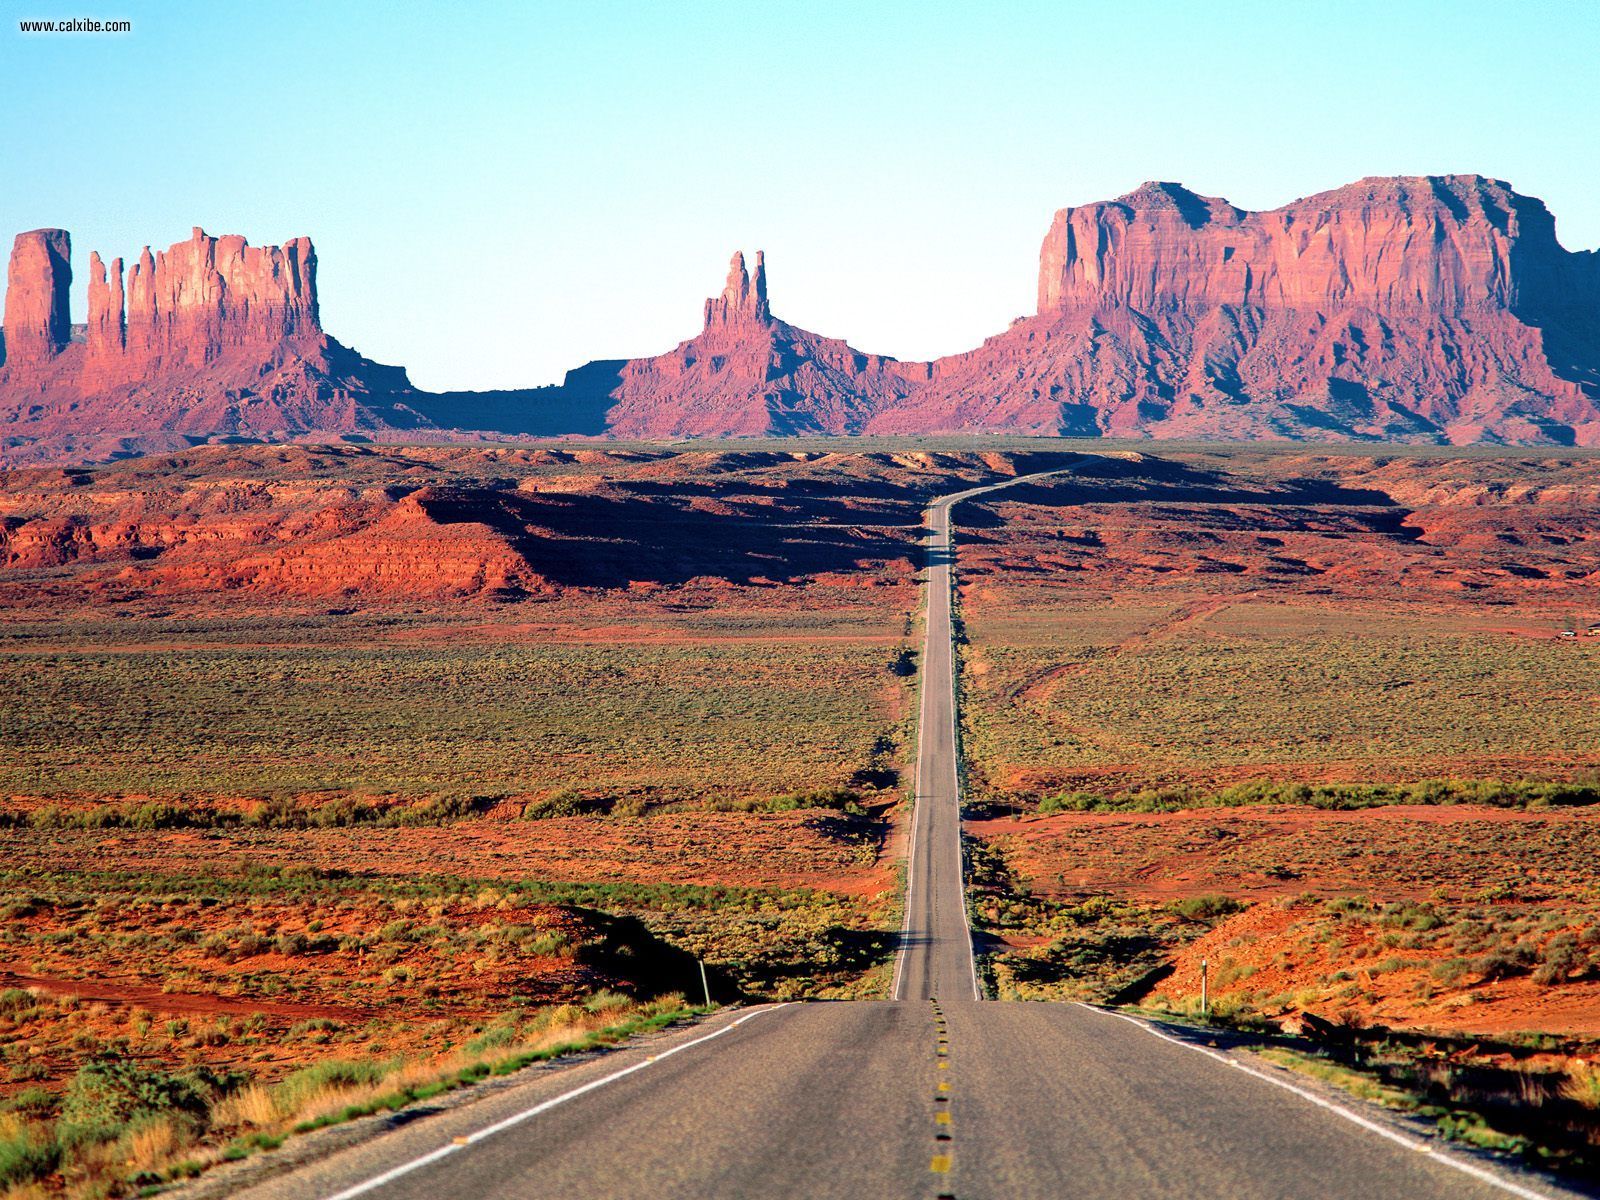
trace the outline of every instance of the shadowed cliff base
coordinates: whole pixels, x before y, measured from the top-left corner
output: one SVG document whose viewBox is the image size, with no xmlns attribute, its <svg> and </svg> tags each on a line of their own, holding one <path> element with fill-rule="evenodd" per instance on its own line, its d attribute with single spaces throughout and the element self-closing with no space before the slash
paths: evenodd
<svg viewBox="0 0 1600 1200">
<path fill-rule="evenodd" d="M 462 429 L 521 436 L 545 437 L 605 435 L 608 428 L 607 413 L 614 403 L 612 396 L 625 364 L 623 360 L 601 360 L 570 371 L 562 385 L 489 391 L 417 392 L 407 402 L 431 424 L 443 429 Z"/>
<path fill-rule="evenodd" d="M 225 591 L 236 596 L 511 599 L 555 596 L 572 589 L 625 593 L 634 588 L 769 588 L 820 578 L 850 589 L 908 582 L 920 561 L 921 512 L 930 495 L 1015 473 L 1015 456 L 1002 453 L 673 452 L 582 447 L 217 447 L 81 470 L 34 468 L 0 474 L 0 564 L 23 591 L 37 597 L 62 591 L 112 598 Z M 1050 452 L 1028 456 L 1030 464 L 1076 462 L 1077 455 Z"/>
</svg>

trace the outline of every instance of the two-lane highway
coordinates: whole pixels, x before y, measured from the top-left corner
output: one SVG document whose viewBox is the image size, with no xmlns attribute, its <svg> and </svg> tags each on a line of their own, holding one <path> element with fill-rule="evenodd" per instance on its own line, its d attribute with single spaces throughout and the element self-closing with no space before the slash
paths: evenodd
<svg viewBox="0 0 1600 1200">
<path fill-rule="evenodd" d="M 695 1028 L 658 1036 L 565 1069 L 543 1068 L 481 1100 L 426 1117 L 237 1194 L 252 1200 L 821 1200 L 1061 1200 L 1191 1200 L 1200 1196 L 1241 1200 L 1486 1200 L 1571 1194 L 1490 1169 L 1259 1067 L 1172 1039 L 1120 1015 L 1075 1005 L 981 1001 L 962 886 L 956 694 L 951 637 L 951 508 L 994 487 L 943 497 L 929 508 L 927 612 L 917 776 L 903 944 L 897 957 L 893 1001 L 777 1005 L 720 1014 Z M 1043 480 L 1051 472 L 994 486 Z"/>
<path fill-rule="evenodd" d="M 1057 470 L 1016 478 L 942 497 L 930 504 L 925 521 L 927 578 L 915 798 L 909 843 L 905 921 L 892 991 L 895 1000 L 942 999 L 981 999 L 965 900 L 960 825 L 959 743 L 952 629 L 954 554 L 950 513 L 956 504 L 1017 484 L 1037 482 L 1062 472 Z"/>
</svg>

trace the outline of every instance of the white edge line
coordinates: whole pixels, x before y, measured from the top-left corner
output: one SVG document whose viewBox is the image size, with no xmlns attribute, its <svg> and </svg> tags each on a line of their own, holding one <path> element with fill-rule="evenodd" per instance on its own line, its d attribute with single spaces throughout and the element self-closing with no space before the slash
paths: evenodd
<svg viewBox="0 0 1600 1200">
<path fill-rule="evenodd" d="M 924 746 L 922 723 L 922 715 L 925 702 L 926 665 L 928 643 L 926 625 L 931 622 L 931 588 L 928 602 L 925 606 L 925 634 L 923 652 L 923 670 L 919 672 L 918 701 L 918 747 L 914 770 L 912 810 L 907 856 L 907 882 L 900 942 L 890 997 L 891 1001 L 900 1001 L 905 963 L 908 954 L 913 900 L 915 889 L 916 838 L 922 805 L 921 787 Z M 932 533 L 930 505 L 929 517 L 925 517 L 925 529 Z"/>
<path fill-rule="evenodd" d="M 954 606 L 954 536 L 953 505 L 946 506 L 944 535 L 946 559 L 947 622 L 950 636 L 951 716 L 951 744 L 956 748 L 954 765 L 955 780 L 954 797 L 956 830 L 957 873 L 960 884 L 959 898 L 968 947 L 968 956 L 974 1001 L 983 1001 L 983 994 L 976 965 L 976 950 L 970 917 L 965 872 L 965 857 L 961 834 L 963 793 L 961 777 L 960 734 L 960 715 L 958 685 L 959 675 L 955 661 L 953 612 Z"/>
<path fill-rule="evenodd" d="M 918 786 L 915 781 L 907 860 L 907 888 L 904 900 L 904 912 L 901 930 L 901 936 L 890 1000 L 900 1001 L 905 961 L 907 956 L 915 882 L 916 838 L 921 805 Z M 920 780 L 920 747 L 916 775 Z"/>
<path fill-rule="evenodd" d="M 1217 1050 L 1197 1045 L 1164 1032 L 1148 1022 L 1130 1015 L 1078 1002 L 1079 1006 L 1093 1012 L 1123 1020 L 1162 1040 L 1206 1056 L 1249 1075 L 1297 1095 L 1313 1104 L 1393 1143 L 1525 1200 L 1551 1200 L 1552 1193 L 1535 1190 L 1503 1178 L 1498 1174 L 1439 1146 L 1399 1132 L 1287 1080 L 1249 1065 Z"/>
<path fill-rule="evenodd" d="M 756 1017 L 788 1006 L 788 1002 L 757 1009 L 710 1033 L 647 1057 L 639 1062 L 542 1102 L 356 1185 L 329 1196 L 326 1200 L 347 1200 L 362 1195 L 573 1099 L 642 1070 L 666 1058 L 719 1037 Z"/>
</svg>

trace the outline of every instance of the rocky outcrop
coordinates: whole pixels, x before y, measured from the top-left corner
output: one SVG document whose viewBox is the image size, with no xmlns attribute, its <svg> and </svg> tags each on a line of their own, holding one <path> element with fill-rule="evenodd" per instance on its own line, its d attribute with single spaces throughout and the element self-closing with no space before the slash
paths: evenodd
<svg viewBox="0 0 1600 1200">
<path fill-rule="evenodd" d="M 780 436 L 794 434 L 842 434 L 856 431 L 872 413 L 909 394 L 926 368 L 858 351 L 841 340 L 826 338 L 791 325 L 771 315 L 763 253 L 757 251 L 754 277 L 747 274 L 744 255 L 734 254 L 723 293 L 705 301 L 703 332 L 664 355 L 622 363 L 615 375 L 604 420 L 609 433 L 625 437 Z"/>
<path fill-rule="evenodd" d="M 0 610 L 7 614 L 180 596 L 199 609 L 245 601 L 504 599 L 586 590 L 637 596 L 659 588 L 687 587 L 698 597 L 714 596 L 721 587 L 767 588 L 806 577 L 829 587 L 909 586 L 914 572 L 917 517 L 928 495 L 1019 472 L 1016 457 L 994 453 L 831 454 L 772 449 L 731 453 L 580 447 L 499 446 L 211 446 L 87 468 L 0 469 Z M 1047 454 L 1030 457 L 1040 470 L 1067 458 Z"/>
<path fill-rule="evenodd" d="M 91 252 L 90 279 L 88 291 L 88 316 L 86 336 L 89 356 L 99 370 L 110 370 L 121 358 L 126 348 L 123 273 L 122 258 L 113 259 L 109 273 L 98 252 Z"/>
<path fill-rule="evenodd" d="M 1359 306 L 1392 313 L 1415 309 L 1437 314 L 1514 310 L 1544 301 L 1573 282 L 1567 256 L 1556 243 L 1553 219 L 1541 202 L 1518 194 L 1502 182 L 1473 175 L 1366 180 L 1267 212 L 1251 213 L 1171 183 L 1150 183 L 1115 201 L 1059 210 L 1041 248 L 1038 312 L 1116 304 L 1139 308 L 1226 306 L 1323 311 Z"/>
<path fill-rule="evenodd" d="M 127 343 L 131 369 L 145 372 L 167 361 L 199 367 L 233 350 L 253 348 L 270 353 L 296 338 L 321 339 L 316 296 L 316 256 L 310 238 L 294 238 L 280 246 L 251 247 L 239 236 L 212 237 L 196 226 L 189 239 L 153 256 L 147 246 L 128 274 Z"/>
<path fill-rule="evenodd" d="M 87 340 L 98 385 L 139 382 L 169 368 L 201 367 L 241 351 L 268 362 L 281 358 L 287 345 L 316 354 L 324 341 L 317 314 L 314 247 L 308 238 L 295 238 L 281 246 L 250 247 L 242 236 L 212 237 L 196 226 L 189 240 L 154 254 L 146 246 L 128 273 L 125 308 L 121 258 L 113 260 L 109 279 L 98 252 L 91 254 Z"/>
<path fill-rule="evenodd" d="M 4 316 L 4 361 L 10 373 L 19 374 L 43 368 L 68 348 L 71 330 L 68 302 L 71 279 L 69 232 L 59 229 L 40 229 L 16 235 L 8 269 Z"/>
<path fill-rule="evenodd" d="M 279 440 L 312 434 L 340 435 L 369 430 L 425 426 L 430 423 L 405 402 L 414 393 L 402 369 L 373 364 L 329 337 L 320 326 L 316 287 L 316 254 L 309 238 L 294 238 L 280 246 L 251 247 L 242 236 L 213 237 L 196 227 L 188 240 L 156 253 L 145 247 L 125 275 L 120 257 L 107 266 L 97 251 L 89 259 L 86 324 L 81 341 L 72 341 L 67 309 L 71 240 L 64 230 L 43 230 L 19 236 L 10 263 L 6 304 L 7 355 L 0 376 L 0 463 L 96 459 L 183 447 L 209 439 L 239 437 Z"/>
<path fill-rule="evenodd" d="M 1260 214 L 1166 183 L 1149 183 L 1118 200 L 1058 211 L 1041 249 L 1037 313 L 971 352 L 933 363 L 930 382 L 904 405 L 874 415 L 869 431 L 912 433 L 996 430 L 1076 436 L 1351 439 L 1450 442 L 1600 444 L 1600 275 L 1594 253 L 1570 254 L 1559 245 L 1549 210 L 1501 182 L 1476 176 L 1370 179 Z"/>
<path fill-rule="evenodd" d="M 771 316 L 767 298 L 764 252 L 757 250 L 754 280 L 747 274 L 743 252 L 737 252 L 733 255 L 724 291 L 720 297 L 710 298 L 705 302 L 704 321 L 706 329 L 722 326 L 767 322 Z"/>
<path fill-rule="evenodd" d="M 1171 183 L 1149 183 L 1116 200 L 1058 211 L 1040 250 L 1037 312 L 974 350 L 926 364 L 896 362 L 787 325 L 771 315 L 761 256 L 752 277 L 736 254 L 723 293 L 706 301 L 702 333 L 667 354 L 620 364 L 603 418 L 607 431 L 631 437 L 1008 432 L 1064 436 L 1600 444 L 1600 265 L 1595 254 L 1564 251 L 1547 208 L 1502 182 L 1474 176 L 1369 179 L 1267 212 L 1250 212 Z"/>
</svg>

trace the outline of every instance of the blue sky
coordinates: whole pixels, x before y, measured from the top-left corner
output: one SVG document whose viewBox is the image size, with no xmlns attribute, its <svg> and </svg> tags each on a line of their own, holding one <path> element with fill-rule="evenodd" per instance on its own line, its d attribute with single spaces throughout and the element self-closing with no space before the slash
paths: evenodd
<svg viewBox="0 0 1600 1200">
<path fill-rule="evenodd" d="M 131 35 L 20 35 L 13 18 L 0 31 L 0 235 L 49 224 L 73 231 L 79 314 L 89 249 L 128 256 L 186 238 L 193 224 L 267 243 L 309 233 L 318 245 L 324 324 L 338 338 L 436 388 L 547 383 L 586 359 L 656 353 L 697 331 L 701 299 L 718 289 L 731 251 L 766 249 L 774 308 L 784 318 L 865 349 L 912 359 L 967 349 L 1032 307 L 1037 248 L 1055 208 L 1119 195 L 1147 179 L 1171 179 L 1250 208 L 1269 207 L 1367 175 L 1478 171 L 1547 201 L 1569 250 L 1600 247 L 1599 14 L 1591 0 L 1088 3 L 648 2 L 369 4 L 2 0 L 9 17 L 130 17 Z"/>
</svg>

